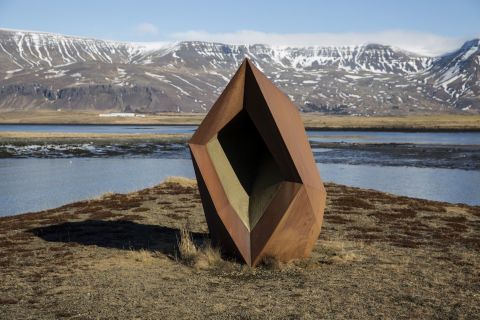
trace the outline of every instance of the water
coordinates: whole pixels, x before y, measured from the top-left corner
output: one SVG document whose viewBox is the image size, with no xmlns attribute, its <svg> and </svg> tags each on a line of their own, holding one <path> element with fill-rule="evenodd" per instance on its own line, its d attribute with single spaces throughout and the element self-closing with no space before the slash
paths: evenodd
<svg viewBox="0 0 480 320">
<path fill-rule="evenodd" d="M 341 184 L 363 188 L 375 189 L 385 192 L 417 198 L 456 203 L 463 203 L 473 205 L 480 205 L 480 171 L 471 171 L 456 169 L 422 168 L 412 167 L 384 166 L 362 165 L 330 164 L 316 164 L 319 168 L 322 178 L 326 181 L 330 181 Z"/>
<path fill-rule="evenodd" d="M 2 177 L 0 184 L 0 216 L 26 212 L 37 211 L 52 208 L 72 202 L 99 196 L 107 192 L 116 192 L 125 193 L 141 189 L 158 184 L 169 176 L 179 176 L 194 177 L 194 172 L 190 160 L 174 159 L 144 159 L 110 158 L 99 159 L 95 158 L 76 158 L 72 159 L 0 159 L 0 177 Z"/>
<path fill-rule="evenodd" d="M 323 180 L 363 188 L 369 188 L 400 195 L 456 203 L 480 205 L 480 171 L 478 167 L 480 139 L 480 132 L 438 133 L 366 132 L 356 131 L 309 131 L 310 140 L 321 143 L 329 142 L 329 148 L 318 145 L 313 148 Z M 145 146 L 135 143 L 132 148 L 141 148 L 140 153 L 122 146 L 109 145 L 101 147 L 88 144 L 84 147 L 92 152 L 81 159 L 77 151 L 66 156 L 62 146 L 40 148 L 41 157 L 29 151 L 32 147 L 24 146 L 17 158 L 4 156 L 0 161 L 0 216 L 43 210 L 72 202 L 95 197 L 107 192 L 129 192 L 158 184 L 168 176 L 184 176 L 193 178 L 194 174 L 188 152 L 183 145 L 163 145 Z M 197 126 L 69 125 L 0 125 L 0 131 L 32 131 L 100 133 L 192 133 Z M 360 142 L 379 143 L 384 145 L 361 147 L 347 144 Z M 389 145 L 392 143 L 406 143 L 414 146 Z M 150 152 L 146 152 L 149 147 L 156 147 Z"/>
<path fill-rule="evenodd" d="M 195 177 L 191 161 L 184 159 L 142 159 L 120 158 L 74 158 L 72 159 L 0 159 L 0 216 L 42 210 L 55 207 L 75 201 L 96 197 L 107 192 L 119 192 L 124 193 L 152 186 L 159 183 L 169 176 L 178 176 Z M 333 164 L 318 164 L 323 180 L 364 188 L 369 188 L 406 196 L 457 203 L 457 202 L 475 205 L 480 205 L 480 172 L 451 169 Z"/>
</svg>

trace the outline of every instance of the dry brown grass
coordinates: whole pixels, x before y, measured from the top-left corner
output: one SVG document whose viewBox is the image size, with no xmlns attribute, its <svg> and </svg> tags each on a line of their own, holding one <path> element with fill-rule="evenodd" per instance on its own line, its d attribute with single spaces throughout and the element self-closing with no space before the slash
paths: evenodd
<svg viewBox="0 0 480 320">
<path fill-rule="evenodd" d="M 336 205 L 341 206 L 352 209 L 353 208 L 372 209 L 373 205 L 371 204 L 366 200 L 357 197 L 351 196 L 343 196 L 335 199 L 334 201 Z"/>
<path fill-rule="evenodd" d="M 187 223 L 180 228 L 180 239 L 178 240 L 179 258 L 183 263 L 189 266 L 192 266 L 197 269 L 204 270 L 226 266 L 227 262 L 223 260 L 219 248 L 213 247 L 209 241 L 198 247 L 194 242 Z"/>
<path fill-rule="evenodd" d="M 268 318 L 295 319 L 311 319 L 334 318 L 369 319 L 379 315 L 387 319 L 477 318 L 480 311 L 478 300 L 480 253 L 480 224 L 479 207 L 449 204 L 397 196 L 327 183 L 328 202 L 321 234 L 309 259 L 286 262 L 267 257 L 262 265 L 252 269 L 236 261 L 225 260 L 218 249 L 208 244 L 208 231 L 195 182 L 187 180 L 170 179 L 167 183 L 129 194 L 113 194 L 102 200 L 85 201 L 42 212 L 0 219 L 0 319 L 51 319 L 61 317 L 95 319 L 120 318 L 124 319 L 233 318 L 262 319 Z M 134 209 L 146 207 L 152 210 L 134 213 Z"/>
<path fill-rule="evenodd" d="M 147 141 L 161 143 L 165 143 L 178 142 L 176 143 L 186 142 L 190 135 L 184 134 L 149 134 L 143 133 L 139 134 L 109 133 L 79 133 L 57 132 L 45 132 L 15 131 L 11 132 L 7 131 L 0 131 L 0 140 L 4 143 L 70 143 L 108 142 L 140 142 Z"/>
<path fill-rule="evenodd" d="M 148 263 L 153 261 L 154 259 L 154 255 L 151 251 L 143 249 L 139 249 L 141 250 L 130 250 L 128 253 L 130 258 L 131 258 L 138 262 L 144 263 Z"/>
<path fill-rule="evenodd" d="M 188 229 L 188 223 L 182 226 L 179 232 L 180 239 L 178 239 L 179 258 L 185 263 L 189 265 L 193 265 L 198 254 L 198 250 L 196 246 L 193 241 L 190 231 Z"/>
<path fill-rule="evenodd" d="M 125 118 L 121 117 L 99 117 L 98 114 L 102 112 L 86 111 L 81 112 L 71 111 L 66 112 L 48 111 L 30 111 L 0 112 L 0 123 L 24 123 L 47 124 L 137 124 L 141 125 L 164 124 L 198 124 L 206 114 L 174 113 L 164 113 L 156 115 L 150 115 L 146 117 Z"/>
<path fill-rule="evenodd" d="M 115 134 L 107 133 L 103 134 L 94 133 L 90 133 L 52 132 L 40 132 L 18 131 L 2 131 L 0 134 L 0 138 L 24 138 L 22 139 L 37 138 L 45 139 L 54 138 L 63 138 L 67 139 L 76 138 L 93 138 L 91 139 L 100 138 L 118 138 L 122 137 L 127 138 L 135 138 L 139 135 L 129 134 Z M 149 134 L 147 135 L 143 135 L 144 138 L 153 137 L 157 135 Z"/>
<path fill-rule="evenodd" d="M 360 262 L 365 258 L 358 252 L 362 251 L 364 246 L 360 243 L 344 241 L 321 241 L 319 247 L 319 251 L 325 253 L 327 262 L 343 264 L 341 263 Z"/>
<path fill-rule="evenodd" d="M 13 298 L 8 298 L 0 297 L 0 305 L 15 304 L 19 303 L 17 302 L 19 301 Z"/>
<path fill-rule="evenodd" d="M 275 257 L 273 256 L 264 256 L 260 264 L 260 267 L 262 267 L 268 270 L 282 270 L 284 269 L 286 264 Z"/>
<path fill-rule="evenodd" d="M 365 129 L 386 129 L 409 130 L 413 129 L 424 130 L 480 130 L 480 115 L 451 115 L 447 114 L 431 115 L 419 115 L 384 117 L 363 117 L 341 116 L 330 116 L 314 113 L 302 114 L 302 118 L 306 127 L 315 128 L 340 129 L 354 128 Z M 30 111 L 6 112 L 0 113 L 0 123 L 68 124 L 137 124 L 141 125 L 166 124 L 184 124 L 188 125 L 199 124 L 205 116 L 205 114 L 173 113 L 166 113 L 148 116 L 144 118 L 131 118 L 99 117 L 97 112 L 66 112 L 44 111 Z"/>
<path fill-rule="evenodd" d="M 197 254 L 194 266 L 198 269 L 202 269 L 203 270 L 222 267 L 227 265 L 227 262 L 222 259 L 221 253 L 219 248 L 214 247 L 208 242 L 203 246 L 201 247 Z"/>
<path fill-rule="evenodd" d="M 169 177 L 167 177 L 167 178 L 164 182 L 164 183 L 169 184 L 174 184 L 178 185 L 182 187 L 196 187 L 197 185 L 197 183 L 195 179 L 191 179 L 183 177 L 173 176 Z"/>
<path fill-rule="evenodd" d="M 397 130 L 480 130 L 480 115 L 421 115 L 382 117 L 363 117 L 341 116 L 326 116 L 314 114 L 302 114 L 305 127 L 316 128 L 341 129 L 360 129 Z"/>
<path fill-rule="evenodd" d="M 96 197 L 92 197 L 91 200 L 101 200 L 99 201 L 111 198 L 113 195 L 114 197 L 114 193 L 109 191 L 110 192 L 106 192 Z"/>
<path fill-rule="evenodd" d="M 420 115 L 385 117 L 362 117 L 340 116 L 327 116 L 315 113 L 302 114 L 303 121 L 306 127 L 316 128 L 345 129 L 350 128 L 397 129 L 401 130 L 408 129 L 440 130 L 459 129 L 467 130 L 472 129 L 480 130 L 480 115 Z M 205 116 L 205 114 L 191 113 L 166 113 L 148 116 L 144 118 L 120 118 L 98 117 L 99 112 L 85 111 L 81 112 L 69 111 L 62 112 L 50 111 L 33 111 L 29 110 L 28 112 L 16 111 L 18 112 L 6 112 L 0 113 L 0 123 L 28 123 L 49 124 L 53 123 L 70 124 L 170 124 L 199 124 Z"/>
</svg>

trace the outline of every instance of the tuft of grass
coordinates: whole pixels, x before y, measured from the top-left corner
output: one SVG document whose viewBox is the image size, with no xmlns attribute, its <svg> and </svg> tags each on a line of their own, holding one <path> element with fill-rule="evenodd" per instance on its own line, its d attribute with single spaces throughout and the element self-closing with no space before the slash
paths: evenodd
<svg viewBox="0 0 480 320">
<path fill-rule="evenodd" d="M 341 263 L 358 262 L 363 260 L 363 257 L 354 252 L 348 251 L 343 250 L 336 255 L 331 258 L 332 261 L 336 263 Z"/>
<path fill-rule="evenodd" d="M 138 262 L 145 263 L 151 262 L 154 258 L 153 254 L 149 251 L 144 249 L 139 249 L 141 250 L 130 250 L 129 252 L 129 256 L 133 259 Z"/>
<path fill-rule="evenodd" d="M 172 177 L 167 177 L 164 183 L 169 184 L 175 184 L 179 185 L 183 187 L 196 187 L 197 185 L 197 183 L 195 179 L 191 179 L 183 177 L 175 176 L 170 176 Z"/>
<path fill-rule="evenodd" d="M 191 234 L 188 229 L 188 224 L 184 224 L 180 229 L 180 238 L 178 241 L 178 247 L 181 260 L 188 265 L 193 265 L 198 254 L 198 250 L 196 246 L 193 241 Z"/>
<path fill-rule="evenodd" d="M 195 268 L 204 270 L 208 269 L 215 268 L 226 266 L 226 262 L 222 259 L 221 254 L 219 248 L 213 247 L 209 242 L 201 248 L 198 252 L 195 262 Z"/>
<path fill-rule="evenodd" d="M 273 256 L 266 256 L 262 259 L 261 266 L 262 266 L 269 270 L 282 270 L 284 266 L 284 265 L 280 260 Z"/>
<path fill-rule="evenodd" d="M 197 247 L 194 242 L 188 228 L 188 223 L 180 228 L 180 238 L 178 241 L 179 257 L 181 262 L 196 269 L 205 270 L 217 268 L 224 268 L 228 266 L 228 263 L 222 259 L 220 249 L 212 246 L 208 240 L 202 247 Z"/>
<path fill-rule="evenodd" d="M 106 192 L 98 196 L 94 197 L 93 197 L 89 200 L 94 201 L 103 200 L 111 198 L 111 197 L 115 195 L 114 194 L 113 192 L 109 191 L 110 192 Z"/>
<path fill-rule="evenodd" d="M 350 243 L 341 241 L 321 241 L 318 250 L 321 254 L 323 260 L 327 263 L 334 263 L 339 264 L 355 262 L 359 262 L 363 261 L 365 257 L 359 252 L 363 249 L 363 245 L 357 243 L 351 242 Z"/>
</svg>

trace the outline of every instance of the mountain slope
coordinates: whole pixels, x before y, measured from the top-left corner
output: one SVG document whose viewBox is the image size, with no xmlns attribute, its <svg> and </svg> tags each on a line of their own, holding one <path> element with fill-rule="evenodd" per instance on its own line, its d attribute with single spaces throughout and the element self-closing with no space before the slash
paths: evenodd
<svg viewBox="0 0 480 320">
<path fill-rule="evenodd" d="M 140 44 L 99 40 L 37 32 L 0 30 L 0 110 L 12 110 L 36 108 L 63 109 L 83 109 L 152 112 L 172 111 L 185 112 L 205 112 L 211 106 L 243 59 L 248 57 L 287 94 L 291 97 L 301 110 L 340 114 L 360 114 L 367 115 L 454 112 L 476 112 L 480 111 L 479 90 L 479 40 L 472 40 L 455 52 L 438 58 L 423 57 L 387 46 L 376 44 L 358 46 L 290 48 L 261 45 L 229 45 L 217 43 L 195 42 Z"/>
<path fill-rule="evenodd" d="M 472 108 L 477 108 L 480 100 L 480 39 L 476 39 L 467 42 L 458 50 L 442 57 L 437 60 L 426 73 L 427 77 L 424 79 L 435 88 L 434 96 L 460 108 L 468 110 Z"/>
</svg>

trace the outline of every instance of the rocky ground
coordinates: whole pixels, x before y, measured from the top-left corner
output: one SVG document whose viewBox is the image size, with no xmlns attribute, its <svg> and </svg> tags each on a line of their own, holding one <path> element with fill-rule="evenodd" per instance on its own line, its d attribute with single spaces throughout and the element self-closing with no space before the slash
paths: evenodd
<svg viewBox="0 0 480 320">
<path fill-rule="evenodd" d="M 96 199 L 74 203 L 52 210 L 0 218 L 0 319 L 230 319 L 277 319 L 408 319 L 476 319 L 480 313 L 480 207 L 443 203 L 396 196 L 378 192 L 327 183 L 328 201 L 322 232 L 310 260 L 285 263 L 269 260 L 255 270 L 219 256 L 208 245 L 208 233 L 196 185 L 192 180 L 171 179 L 155 187 L 128 194 L 108 194 Z M 184 243 L 186 228 L 190 233 L 196 248 L 187 260 L 180 244 Z"/>
<path fill-rule="evenodd" d="M 424 168 L 438 168 L 451 169 L 474 170 L 480 170 L 480 145 L 462 145 L 440 144 L 404 143 L 346 143 L 342 142 L 324 143 L 319 143 L 314 141 L 310 143 L 314 151 L 314 155 L 317 163 L 341 163 L 359 165 L 400 166 L 406 166 Z"/>
</svg>

